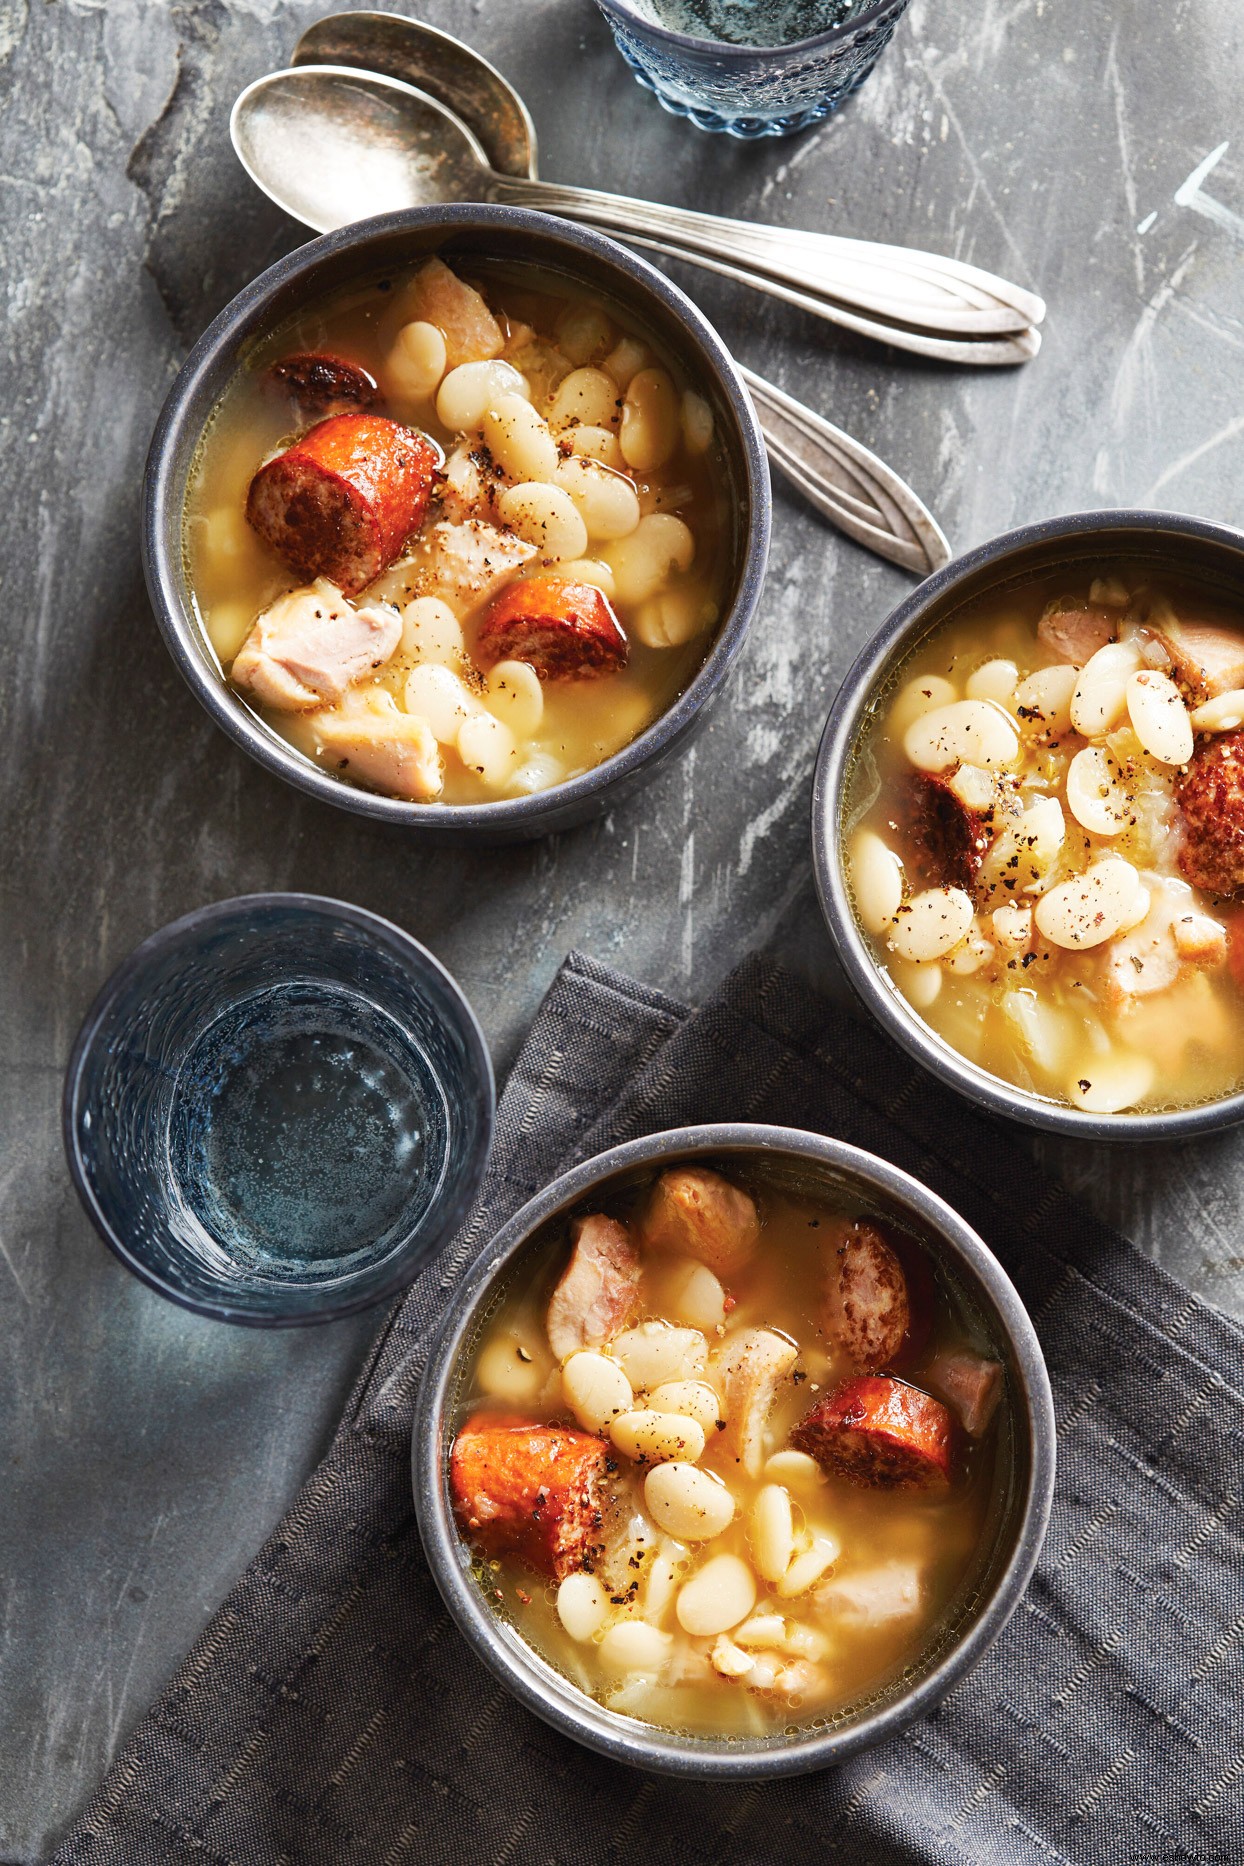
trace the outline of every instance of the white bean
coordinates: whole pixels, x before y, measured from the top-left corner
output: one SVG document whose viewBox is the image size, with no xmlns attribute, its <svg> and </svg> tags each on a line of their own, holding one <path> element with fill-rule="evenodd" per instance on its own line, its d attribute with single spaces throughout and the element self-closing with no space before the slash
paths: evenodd
<svg viewBox="0 0 1244 1866">
<path fill-rule="evenodd" d="M 677 1380 L 662 1383 L 649 1396 L 654 1409 L 662 1413 L 679 1415 L 698 1423 L 706 1442 L 718 1429 L 722 1421 L 722 1408 L 715 1389 L 706 1381 L 688 1380 Z"/>
<path fill-rule="evenodd" d="M 581 1425 L 589 1432 L 600 1433 L 613 1419 L 633 1408 L 633 1395 L 630 1383 L 623 1371 L 613 1359 L 593 1350 L 582 1350 L 571 1355 L 564 1364 L 562 1371 L 564 1397 Z"/>
<path fill-rule="evenodd" d="M 530 795 L 542 790 L 551 788 L 562 780 L 565 774 L 565 767 L 549 753 L 535 752 L 530 754 L 512 771 L 507 787 L 507 793 L 517 795 Z"/>
<path fill-rule="evenodd" d="M 996 802 L 997 786 L 993 774 L 985 768 L 971 764 L 961 764 L 948 781 L 951 789 L 970 810 L 981 812 L 989 811 Z"/>
<path fill-rule="evenodd" d="M 784 1576 L 777 1582 L 775 1591 L 782 1598 L 794 1598 L 807 1591 L 818 1581 L 840 1553 L 840 1544 L 835 1538 L 821 1534 L 812 1536 L 811 1546 L 794 1556 Z"/>
<path fill-rule="evenodd" d="M 1059 735 L 1069 730 L 1072 724 L 1071 709 L 1072 701 L 1080 676 L 1080 670 L 1072 664 L 1059 664 L 1054 666 L 1038 669 L 1018 682 L 1012 697 L 1013 708 L 1025 724 L 1044 732 Z"/>
<path fill-rule="evenodd" d="M 517 394 L 508 394 L 491 401 L 482 418 L 482 433 L 485 444 L 506 475 L 515 480 L 525 482 L 547 482 L 553 479 L 559 464 L 558 449 L 547 424 L 528 400 Z"/>
<path fill-rule="evenodd" d="M 570 497 L 585 522 L 589 538 L 611 541 L 628 536 L 637 529 L 641 518 L 639 498 L 632 481 L 624 475 L 589 459 L 574 456 L 557 462 L 554 480 Z"/>
<path fill-rule="evenodd" d="M 1103 836 L 1115 836 L 1127 825 L 1131 811 L 1130 800 L 1121 780 L 1121 774 L 1111 755 L 1101 746 L 1087 746 L 1076 753 L 1067 769 L 1066 792 L 1068 806 L 1075 819 L 1091 833 Z"/>
<path fill-rule="evenodd" d="M 1118 1049 L 1102 1055 L 1095 1055 L 1074 1072 L 1067 1086 L 1067 1095 L 1072 1104 L 1092 1113 L 1108 1114 L 1121 1112 L 1133 1106 L 1151 1090 L 1156 1074 L 1156 1063 L 1149 1057 Z"/>
<path fill-rule="evenodd" d="M 660 1670 L 668 1658 L 672 1642 L 672 1636 L 640 1620 L 623 1620 L 608 1628 L 597 1647 L 601 1664 L 609 1671 L 656 1673 Z"/>
<path fill-rule="evenodd" d="M 948 678 L 935 674 L 926 674 L 909 679 L 899 691 L 890 709 L 885 723 L 887 735 L 897 741 L 901 741 L 915 720 L 934 709 L 954 702 L 958 697 L 956 688 Z"/>
<path fill-rule="evenodd" d="M 467 768 L 476 772 L 488 786 L 500 786 L 510 775 L 518 760 L 518 749 L 513 733 L 502 721 L 481 708 L 460 724 L 456 742 L 458 754 Z"/>
<path fill-rule="evenodd" d="M 612 600 L 616 589 L 614 573 L 609 565 L 598 559 L 581 558 L 562 562 L 559 574 L 571 579 L 591 584 Z"/>
<path fill-rule="evenodd" d="M 480 1354 L 475 1371 L 475 1378 L 480 1388 L 492 1397 L 516 1404 L 529 1404 L 534 1401 L 545 1383 L 548 1371 L 547 1361 L 537 1360 L 514 1336 L 504 1335 L 491 1340 Z"/>
<path fill-rule="evenodd" d="M 689 1259 L 672 1262 L 662 1281 L 663 1306 L 673 1321 L 704 1331 L 715 1330 L 725 1322 L 725 1291 L 716 1274 L 705 1265 Z"/>
<path fill-rule="evenodd" d="M 1195 708 L 1190 715 L 1192 727 L 1197 732 L 1217 732 L 1235 730 L 1244 723 L 1244 689 L 1233 689 L 1208 700 Z"/>
<path fill-rule="evenodd" d="M 631 619 L 631 633 L 647 646 L 662 648 L 681 646 L 716 623 L 720 612 L 717 604 L 699 584 L 692 584 L 650 597 L 639 608 Z"/>
<path fill-rule="evenodd" d="M 1066 828 L 1062 807 L 1055 797 L 1041 797 L 1026 808 L 1019 820 L 1004 831 L 991 848 L 983 868 L 987 879 L 1009 883 L 1008 891 L 1026 891 L 1039 885 L 1054 863 L 1064 844 Z"/>
<path fill-rule="evenodd" d="M 1038 929 L 1053 944 L 1064 949 L 1083 950 L 1097 947 L 1121 931 L 1135 906 L 1137 890 L 1141 887 L 1139 875 L 1131 864 L 1121 859 L 1102 859 L 1077 876 L 1050 889 L 1038 900 L 1034 914 Z"/>
<path fill-rule="evenodd" d="M 437 597 L 418 597 L 407 603 L 402 610 L 401 651 L 418 662 L 434 662 L 453 668 L 461 663 L 465 648 L 462 628 L 452 609 Z"/>
<path fill-rule="evenodd" d="M 615 470 L 624 470 L 625 462 L 617 437 L 610 429 L 584 423 L 571 430 L 571 445 L 573 455 L 594 460 Z"/>
<path fill-rule="evenodd" d="M 853 838 L 850 851 L 849 876 L 857 913 L 866 930 L 875 934 L 883 932 L 890 926 L 902 903 L 903 867 L 899 858 L 876 832 L 861 828 Z"/>
<path fill-rule="evenodd" d="M 950 952 L 970 932 L 973 916 L 972 898 L 960 888 L 937 887 L 924 890 L 914 896 L 898 913 L 889 934 L 889 944 L 904 960 L 926 962 Z"/>
<path fill-rule="evenodd" d="M 740 1557 L 725 1552 L 709 1558 L 678 1593 L 675 1614 L 682 1628 L 694 1637 L 710 1637 L 727 1631 L 746 1618 L 756 1602 L 756 1583 L 752 1570 Z"/>
<path fill-rule="evenodd" d="M 947 956 L 944 962 L 947 971 L 957 976 L 973 976 L 993 958 L 994 948 L 990 941 L 974 931 L 963 943 Z"/>
<path fill-rule="evenodd" d="M 916 1010 L 929 1010 L 939 995 L 944 981 L 942 968 L 939 962 L 911 963 L 896 961 L 891 966 L 891 974 L 899 989 Z"/>
<path fill-rule="evenodd" d="M 733 1630 L 733 1637 L 739 1644 L 757 1647 L 770 1647 L 784 1643 L 786 1632 L 785 1621 L 777 1614 L 763 1611 L 749 1618 L 742 1624 Z"/>
<path fill-rule="evenodd" d="M 645 345 L 633 336 L 624 336 L 604 360 L 603 367 L 618 386 L 625 389 L 637 373 L 648 361 L 649 353 Z"/>
<path fill-rule="evenodd" d="M 1006 950 L 1017 952 L 1026 949 L 1031 941 L 1033 918 L 1031 907 L 1009 900 L 994 911 L 990 917 L 991 928 L 995 941 Z"/>
<path fill-rule="evenodd" d="M 667 1553 L 656 1553 L 649 1565 L 644 1588 L 643 1607 L 643 1617 L 651 1623 L 658 1625 L 677 1592 L 679 1568 Z"/>
<path fill-rule="evenodd" d="M 826 1474 L 818 1462 L 807 1453 L 788 1448 L 772 1453 L 764 1465 L 764 1474 L 767 1479 L 789 1486 L 793 1485 L 799 1488 L 816 1487 L 827 1483 Z"/>
<path fill-rule="evenodd" d="M 682 398 L 682 424 L 684 445 L 688 454 L 694 457 L 700 456 L 707 452 L 712 443 L 714 428 L 713 414 L 708 402 L 693 390 L 684 390 Z"/>
<path fill-rule="evenodd" d="M 460 679 L 449 668 L 434 662 L 424 662 L 415 666 L 407 677 L 404 692 L 405 710 L 424 719 L 440 744 L 456 744 L 462 726 L 481 709 Z"/>
<path fill-rule="evenodd" d="M 447 373 L 441 383 L 436 398 L 436 414 L 443 426 L 455 432 L 477 430 L 488 408 L 502 396 L 527 394 L 527 383 L 518 370 L 500 359 L 461 364 Z"/>
<path fill-rule="evenodd" d="M 619 436 L 622 451 L 628 465 L 638 472 L 648 473 L 663 466 L 674 453 L 681 438 L 681 404 L 679 395 L 667 371 L 659 368 L 644 368 L 632 378 L 626 390 Z"/>
<path fill-rule="evenodd" d="M 966 680 L 964 690 L 967 698 L 993 700 L 1005 706 L 1009 705 L 1014 695 L 1019 676 L 1015 661 L 1000 657 L 988 661 L 973 671 Z"/>
<path fill-rule="evenodd" d="M 1070 718 L 1075 730 L 1090 739 L 1102 737 L 1118 723 L 1126 708 L 1128 681 L 1141 665 L 1139 649 L 1130 642 L 1109 642 L 1092 655 L 1081 670 L 1070 702 Z"/>
<path fill-rule="evenodd" d="M 416 401 L 425 401 L 433 396 L 445 373 L 447 357 L 445 337 L 436 325 L 423 321 L 413 321 L 401 327 L 390 350 L 382 373 L 392 393 Z"/>
<path fill-rule="evenodd" d="M 587 552 L 588 536 L 584 521 L 567 494 L 558 486 L 546 483 L 523 483 L 506 489 L 497 504 L 502 520 L 528 542 L 536 546 L 542 557 L 549 560 L 581 558 Z"/>
<path fill-rule="evenodd" d="M 721 1633 L 715 1641 L 711 1655 L 711 1665 L 723 1677 L 736 1678 L 745 1676 L 754 1669 L 755 1660 L 732 1641 L 727 1634 Z"/>
<path fill-rule="evenodd" d="M 1022 1048 L 1038 1067 L 1051 1074 L 1063 1067 L 1075 1034 L 1075 1027 L 1067 1015 L 1044 1000 L 1031 988 L 1006 991 L 1002 1000 L 1003 1015 Z"/>
<path fill-rule="evenodd" d="M 609 1598 L 600 1582 L 592 1575 L 582 1572 L 575 1572 L 566 1576 L 559 1585 L 556 1600 L 556 1610 L 561 1624 L 570 1637 L 581 1643 L 589 1642 L 604 1625 L 609 1615 Z"/>
<path fill-rule="evenodd" d="M 507 659 L 495 664 L 488 674 L 486 685 L 488 707 L 519 738 L 529 737 L 537 731 L 543 718 L 544 706 L 543 688 L 538 676 L 529 663 Z"/>
<path fill-rule="evenodd" d="M 1126 705 L 1132 726 L 1146 752 L 1158 762 L 1170 765 L 1182 765 L 1191 758 L 1194 745 L 1193 727 L 1179 689 L 1166 674 L 1147 668 L 1133 674 L 1126 684 Z"/>
<path fill-rule="evenodd" d="M 703 1334 L 698 1329 L 674 1326 L 662 1320 L 651 1320 L 623 1331 L 615 1337 L 613 1344 L 614 1354 L 636 1391 L 649 1391 L 668 1380 L 693 1378 L 703 1372 L 707 1359 L 707 1345 Z"/>
<path fill-rule="evenodd" d="M 705 1541 L 721 1533 L 734 1518 L 736 1505 L 732 1493 L 717 1475 L 686 1462 L 674 1461 L 658 1464 L 647 1473 L 644 1482 L 644 1501 L 649 1514 L 659 1527 L 680 1541 Z"/>
<path fill-rule="evenodd" d="M 557 347 L 573 363 L 579 365 L 586 364 L 594 354 L 604 351 L 612 342 L 613 328 L 602 310 L 597 305 L 577 300 L 568 305 L 558 317 L 555 327 Z"/>
<path fill-rule="evenodd" d="M 652 1464 L 672 1460 L 695 1464 L 705 1451 L 705 1432 L 697 1420 L 684 1414 L 641 1409 L 621 1413 L 612 1420 L 609 1429 L 610 1440 L 618 1450 L 634 1461 Z"/>
<path fill-rule="evenodd" d="M 562 380 L 552 398 L 549 410 L 549 423 L 558 430 L 574 425 L 611 431 L 619 418 L 618 400 L 618 385 L 610 376 L 596 368 L 577 368 Z"/>
<path fill-rule="evenodd" d="M 767 1483 L 760 1487 L 752 1506 L 750 1529 L 751 1548 L 757 1571 L 763 1580 L 775 1582 L 784 1576 L 790 1564 L 794 1549 L 794 1520 L 789 1492 L 779 1483 Z"/>
<path fill-rule="evenodd" d="M 638 527 L 630 536 L 612 544 L 604 554 L 614 573 L 617 599 L 626 604 L 638 604 L 657 594 L 669 578 L 673 569 L 684 571 L 690 568 L 695 552 L 694 535 L 684 521 L 671 514 L 653 513 L 642 518 Z"/>
<path fill-rule="evenodd" d="M 1019 737 L 1015 725 L 997 705 L 981 699 L 966 699 L 935 708 L 918 718 L 908 729 L 904 737 L 904 750 L 910 762 L 922 771 L 939 772 L 964 762 L 987 767 L 1011 765 L 1019 754 Z"/>
</svg>

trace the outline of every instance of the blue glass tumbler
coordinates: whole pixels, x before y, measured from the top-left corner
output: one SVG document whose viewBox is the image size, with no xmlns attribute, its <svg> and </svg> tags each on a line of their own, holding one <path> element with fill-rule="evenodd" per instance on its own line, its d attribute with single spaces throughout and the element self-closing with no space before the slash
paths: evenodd
<svg viewBox="0 0 1244 1866">
<path fill-rule="evenodd" d="M 865 81 L 891 37 L 910 0 L 882 0 L 854 8 L 849 19 L 811 36 L 780 46 L 742 45 L 694 35 L 658 24 L 651 6 L 642 0 L 597 0 L 617 45 L 638 81 L 653 92 L 666 110 L 689 118 L 699 128 L 745 138 L 788 135 L 825 118 Z"/>
</svg>

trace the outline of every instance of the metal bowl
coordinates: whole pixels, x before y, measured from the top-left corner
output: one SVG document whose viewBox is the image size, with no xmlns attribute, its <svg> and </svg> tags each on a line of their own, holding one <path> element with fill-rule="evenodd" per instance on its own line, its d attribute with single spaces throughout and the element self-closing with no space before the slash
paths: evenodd
<svg viewBox="0 0 1244 1866">
<path fill-rule="evenodd" d="M 555 1728 L 615 1760 L 663 1773 L 699 1778 L 767 1779 L 827 1767 L 893 1734 L 928 1711 L 987 1651 L 1019 1603 L 1038 1557 L 1049 1518 L 1055 1467 L 1055 1430 L 1048 1374 L 1028 1314 L 1003 1269 L 978 1236 L 942 1200 L 898 1168 L 844 1143 L 797 1130 L 749 1124 L 681 1128 L 628 1143 L 571 1170 L 528 1203 L 504 1226 L 456 1288 L 440 1332 L 431 1347 L 417 1409 L 412 1450 L 415 1503 L 425 1552 L 443 1598 L 470 1646 L 524 1705 Z M 702 1158 L 729 1171 L 732 1161 L 755 1179 L 816 1196 L 849 1192 L 913 1230 L 947 1271 L 1006 1365 L 1009 1406 L 999 1416 L 1003 1430 L 988 1550 L 924 1656 L 866 1704 L 841 1713 L 820 1728 L 759 1738 L 709 1738 L 673 1732 L 606 1709 L 545 1661 L 491 1605 L 471 1571 L 471 1553 L 455 1525 L 448 1491 L 447 1467 L 467 1358 L 497 1299 L 523 1274 L 526 1253 L 575 1210 L 587 1210 L 667 1165 Z"/>
<path fill-rule="evenodd" d="M 928 579 L 890 615 L 847 673 L 829 714 L 818 754 L 812 806 L 813 853 L 818 892 L 831 937 L 851 982 L 868 1009 L 915 1060 L 978 1106 L 1036 1127 L 1099 1140 L 1167 1140 L 1244 1121 L 1244 1092 L 1186 1108 L 1133 1114 L 1097 1115 L 1008 1083 L 965 1058 L 922 1021 L 879 966 L 857 924 L 843 864 L 844 829 L 855 757 L 894 672 L 921 640 L 967 604 L 1056 569 L 1120 559 L 1153 565 L 1155 571 L 1219 588 L 1238 603 L 1244 584 L 1244 532 L 1178 514 L 1121 510 L 1067 515 L 1009 532 L 951 563 Z"/>
<path fill-rule="evenodd" d="M 260 764 L 308 795 L 364 817 L 456 840 L 510 841 L 558 831 L 610 808 L 675 754 L 702 722 L 739 652 L 759 601 L 769 544 L 771 494 L 765 450 L 753 409 L 733 361 L 712 327 L 686 296 L 648 263 L 600 234 L 528 211 L 487 204 L 408 210 L 365 221 L 312 241 L 265 271 L 220 313 L 189 354 L 166 399 L 150 447 L 143 490 L 142 545 L 147 586 L 165 642 L 192 690 L 219 725 Z M 195 610 L 183 553 L 183 516 L 187 485 L 204 429 L 248 347 L 310 301 L 355 283 L 409 267 L 433 252 L 452 262 L 508 259 L 534 264 L 595 290 L 622 306 L 687 373 L 712 405 L 726 461 L 728 509 L 732 516 L 729 590 L 721 623 L 702 664 L 672 706 L 632 742 L 592 770 L 536 795 L 476 805 L 418 804 L 365 791 L 336 778 L 290 746 L 231 690 Z"/>
</svg>

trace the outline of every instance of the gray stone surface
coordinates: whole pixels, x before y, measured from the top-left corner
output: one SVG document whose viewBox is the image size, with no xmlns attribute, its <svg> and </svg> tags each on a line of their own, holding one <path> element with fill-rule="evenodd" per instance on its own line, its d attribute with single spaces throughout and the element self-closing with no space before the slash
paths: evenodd
<svg viewBox="0 0 1244 1866">
<path fill-rule="evenodd" d="M 683 763 L 609 820 L 544 845 L 498 853 L 434 853 L 292 796 L 210 727 L 163 654 L 143 593 L 137 550 L 136 497 L 148 432 L 186 344 L 241 284 L 303 236 L 252 191 L 227 146 L 227 108 L 242 83 L 280 62 L 323 3 L 0 0 L 0 200 L 7 307 L 0 428 L 4 853 L 0 1264 L 3 1502 L 0 1506 L 0 1858 L 41 1860 L 322 1449 L 373 1320 L 290 1336 L 229 1330 L 180 1314 L 126 1276 L 97 1243 L 68 1186 L 57 1133 L 59 1080 L 80 1014 L 107 971 L 146 933 L 191 906 L 249 888 L 296 886 L 345 895 L 397 918 L 450 963 L 480 1011 L 501 1070 L 564 951 L 573 944 L 692 999 L 749 949 L 766 942 L 829 989 L 841 990 L 812 900 L 807 837 L 808 774 L 833 685 L 908 582 L 834 536 L 780 487 L 767 600 L 728 702 Z M 1244 514 L 1244 420 L 1233 392 L 1244 342 L 1244 149 L 1226 147 L 1198 187 L 1187 180 L 1238 126 L 1242 26 L 1234 0 L 1066 8 L 1052 0 L 917 1 L 878 74 L 836 122 L 789 145 L 750 147 L 700 137 L 632 85 L 586 0 L 426 0 L 425 16 L 472 39 L 520 85 L 537 116 L 545 174 L 743 214 L 943 248 L 1041 287 L 1052 307 L 1044 354 L 1023 372 L 970 375 L 891 356 L 690 274 L 685 280 L 745 358 L 877 448 L 927 494 L 958 547 L 1040 515 L 1098 504 L 1150 503 L 1238 521 Z M 1044 1144 L 1051 1165 L 1191 1287 L 1244 1314 L 1244 1132 L 1160 1152 Z"/>
</svg>

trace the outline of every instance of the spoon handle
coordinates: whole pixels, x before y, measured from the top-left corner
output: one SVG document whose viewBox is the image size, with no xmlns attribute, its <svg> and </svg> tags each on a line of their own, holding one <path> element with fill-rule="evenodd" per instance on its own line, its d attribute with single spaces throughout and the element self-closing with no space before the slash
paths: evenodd
<svg viewBox="0 0 1244 1866">
<path fill-rule="evenodd" d="M 863 445 L 740 363 L 738 369 L 753 399 L 770 458 L 827 520 L 876 554 L 923 577 L 950 561 L 952 552 L 943 531 L 915 492 L 888 466 Z"/>
<path fill-rule="evenodd" d="M 993 275 L 938 255 L 840 237 L 768 226 L 556 184 L 497 177 L 494 198 L 518 202 L 677 246 L 688 259 L 703 256 L 736 264 L 824 300 L 834 301 L 873 316 L 945 336 L 964 338 L 996 336 L 1022 332 L 1042 321 L 1046 309 L 1040 297 Z"/>
</svg>

